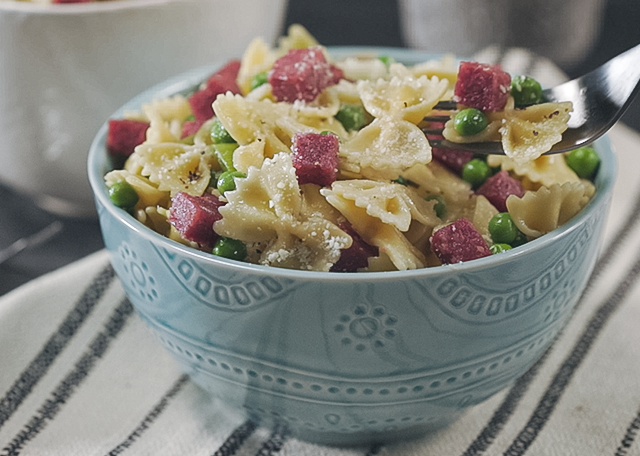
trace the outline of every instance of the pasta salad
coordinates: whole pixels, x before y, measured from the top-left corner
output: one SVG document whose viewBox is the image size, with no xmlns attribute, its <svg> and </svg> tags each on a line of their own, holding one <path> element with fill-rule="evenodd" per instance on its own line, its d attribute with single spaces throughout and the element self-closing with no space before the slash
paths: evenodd
<svg viewBox="0 0 640 456">
<path fill-rule="evenodd" d="M 572 103 L 548 103 L 541 99 L 539 83 L 525 76 L 511 77 L 498 66 L 472 62 L 457 63 L 451 55 L 409 66 L 382 55 L 359 55 L 337 60 L 302 26 L 294 24 L 273 48 L 258 37 L 249 45 L 241 59 L 231 61 L 191 92 L 145 103 L 140 110 L 109 121 L 107 148 L 115 168 L 104 176 L 111 200 L 151 229 L 182 244 L 223 257 L 268 266 L 318 271 L 352 272 L 407 270 L 472 260 L 510 250 L 554 230 L 580 212 L 596 191 L 592 181 L 600 160 L 592 148 L 581 148 L 566 154 L 544 155 L 566 130 Z M 475 157 L 470 153 L 432 148 L 428 140 L 438 133 L 455 142 L 502 141 L 506 156 Z M 430 119 L 442 99 L 458 102 L 448 121 L 439 124 Z"/>
</svg>

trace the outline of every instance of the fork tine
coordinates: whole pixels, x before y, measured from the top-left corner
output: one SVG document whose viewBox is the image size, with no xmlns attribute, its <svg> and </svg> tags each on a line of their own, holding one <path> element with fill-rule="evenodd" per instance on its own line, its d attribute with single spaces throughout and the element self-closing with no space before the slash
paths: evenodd
<svg viewBox="0 0 640 456">
<path fill-rule="evenodd" d="M 456 143 L 443 139 L 434 139 L 428 139 L 432 148 L 443 148 L 460 151 L 473 151 L 473 152 L 487 155 L 492 154 L 504 154 L 501 143 L 496 141 L 472 143 Z"/>
<path fill-rule="evenodd" d="M 422 119 L 425 121 L 432 122 L 441 122 L 443 123 L 449 120 L 450 120 L 451 117 L 447 115 L 433 115 L 431 116 L 426 116 Z"/>
<path fill-rule="evenodd" d="M 437 110 L 453 110 L 457 109 L 457 104 L 455 101 L 451 100 L 441 100 L 435 105 L 434 109 Z"/>
<path fill-rule="evenodd" d="M 449 111 L 457 109 L 457 103 L 451 100 L 441 100 L 433 107 L 433 111 Z M 445 122 L 450 119 L 450 115 L 446 114 L 436 114 L 424 117 L 423 121 L 436 122 Z"/>
</svg>

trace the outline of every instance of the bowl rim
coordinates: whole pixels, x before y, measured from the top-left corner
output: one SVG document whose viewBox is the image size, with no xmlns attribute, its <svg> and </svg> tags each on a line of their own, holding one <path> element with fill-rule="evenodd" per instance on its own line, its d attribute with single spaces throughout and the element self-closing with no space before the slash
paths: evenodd
<svg viewBox="0 0 640 456">
<path fill-rule="evenodd" d="M 10 1 L 0 1 L 0 14 L 7 12 L 26 13 L 39 16 L 49 15 L 56 16 L 81 15 L 125 10 L 140 9 L 149 7 L 174 3 L 193 1 L 194 0 L 119 0 L 79 3 L 54 4 L 48 3 Z"/>
<path fill-rule="evenodd" d="M 125 225 L 153 244 L 161 244 L 188 257 L 241 272 L 266 273 L 275 277 L 316 281 L 394 281 L 402 279 L 416 279 L 447 274 L 451 272 L 468 273 L 502 265 L 541 248 L 578 229 L 596 208 L 601 206 L 611 197 L 617 173 L 617 161 L 610 139 L 606 134 L 594 143 L 601 157 L 601 162 L 595 182 L 596 192 L 594 196 L 582 210 L 568 222 L 551 232 L 512 250 L 471 261 L 412 270 L 352 273 L 295 270 L 255 264 L 222 258 L 188 247 L 159 234 L 136 220 L 133 216 L 111 204 L 103 178 L 106 164 L 105 143 L 109 119 L 121 118 L 126 111 L 139 109 L 143 103 L 193 88 L 213 72 L 222 67 L 227 62 L 215 62 L 208 65 L 184 72 L 166 80 L 137 95 L 112 114 L 103 124 L 97 133 L 90 147 L 87 163 L 88 176 L 95 199 L 120 223 Z M 442 53 L 410 50 L 405 48 L 362 46 L 331 46 L 327 48 L 333 57 L 340 58 L 361 54 L 389 55 L 400 61 L 416 63 L 446 55 Z"/>
</svg>

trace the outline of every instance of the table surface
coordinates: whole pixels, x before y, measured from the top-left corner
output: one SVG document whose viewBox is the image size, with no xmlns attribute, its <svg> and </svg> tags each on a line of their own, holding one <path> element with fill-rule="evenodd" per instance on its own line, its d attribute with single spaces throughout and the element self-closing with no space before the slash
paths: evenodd
<svg viewBox="0 0 640 456">
<path fill-rule="evenodd" d="M 0 185 L 0 249 L 8 246 L 23 237 L 37 232 L 55 221 L 62 222 L 62 229 L 47 242 L 35 248 L 25 249 L 12 258 L 0 264 L 0 296 L 36 277 L 57 269 L 104 247 L 97 220 L 82 220 L 60 217 L 33 206 L 29 200 Z M 322 2 L 307 0 L 290 0 L 284 27 L 292 23 L 302 23 L 324 45 L 365 45 L 403 47 L 396 2 L 392 0 L 371 1 L 367 0 L 352 0 L 346 3 L 339 0 L 326 0 Z M 640 42 L 640 3 L 635 0 L 608 0 L 604 16 L 602 33 L 596 45 L 584 61 L 571 68 L 562 68 L 571 78 L 587 71 Z M 635 101 L 622 119 L 625 124 L 640 132 L 640 101 Z M 359 17 L 353 22 L 352 17 Z"/>
</svg>

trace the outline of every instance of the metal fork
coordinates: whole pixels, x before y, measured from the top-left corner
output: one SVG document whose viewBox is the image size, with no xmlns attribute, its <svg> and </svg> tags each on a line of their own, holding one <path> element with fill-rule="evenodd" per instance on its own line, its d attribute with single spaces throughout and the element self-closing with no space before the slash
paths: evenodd
<svg viewBox="0 0 640 456">
<path fill-rule="evenodd" d="M 572 101 L 573 107 L 567 130 L 563 134 L 562 141 L 554 145 L 547 154 L 566 152 L 591 143 L 603 135 L 617 122 L 633 101 L 640 90 L 640 44 L 619 55 L 592 71 L 580 77 L 543 91 L 544 100 L 549 102 Z M 425 130 L 432 147 L 469 151 L 480 154 L 504 154 L 501 142 L 496 141 L 476 143 L 454 143 L 438 137 L 439 129 Z M 456 103 L 449 101 L 444 101 L 435 106 L 437 110 L 456 110 Z M 447 121 L 449 116 L 432 116 L 425 119 L 437 122 Z"/>
</svg>

